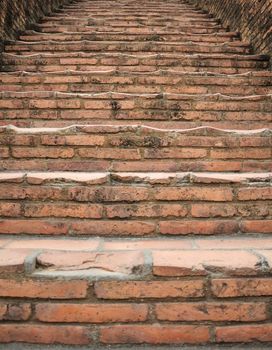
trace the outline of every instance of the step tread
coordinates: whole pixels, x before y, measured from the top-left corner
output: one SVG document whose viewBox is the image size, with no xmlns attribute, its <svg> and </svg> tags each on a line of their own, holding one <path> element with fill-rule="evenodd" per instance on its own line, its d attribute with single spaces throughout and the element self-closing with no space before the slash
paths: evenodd
<svg viewBox="0 0 272 350">
<path fill-rule="evenodd" d="M 242 238 L 235 239 L 153 240 L 108 241 L 99 239 L 89 240 L 51 240 L 1 239 L 0 260 L 0 273 L 26 273 L 29 267 L 27 263 L 31 260 L 37 261 L 37 267 L 32 263 L 32 275 L 37 276 L 58 277 L 62 276 L 83 277 L 99 279 L 108 278 L 122 279 L 141 278 L 151 273 L 155 276 L 201 276 L 218 274 L 222 276 L 264 276 L 272 271 L 272 243 L 270 239 Z"/>
</svg>

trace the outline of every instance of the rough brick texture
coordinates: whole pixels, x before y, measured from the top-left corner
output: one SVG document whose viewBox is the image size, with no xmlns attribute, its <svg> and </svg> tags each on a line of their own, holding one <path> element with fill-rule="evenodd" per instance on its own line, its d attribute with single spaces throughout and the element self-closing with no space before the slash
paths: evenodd
<svg viewBox="0 0 272 350">
<path fill-rule="evenodd" d="M 224 10 L 223 24 L 231 26 L 232 19 L 238 24 L 232 31 L 226 30 L 216 18 L 184 0 L 121 0 L 35 1 L 5 2 L 2 17 L 2 37 L 8 40 L 3 53 L 0 82 L 0 343 L 66 344 L 79 348 L 119 347 L 119 344 L 167 345 L 212 347 L 222 343 L 252 343 L 257 350 L 262 342 L 272 349 L 272 316 L 271 309 L 272 287 L 272 133 L 271 128 L 272 94 L 268 55 L 253 52 L 248 39 L 259 52 L 268 52 L 268 36 L 262 34 L 270 20 L 264 11 L 266 0 L 242 5 L 252 14 L 258 13 L 254 20 L 237 10 L 239 2 L 220 0 L 214 8 Z M 253 35 L 246 31 L 245 15 L 249 20 Z M 225 10 L 228 3 L 235 13 Z M 64 5 L 61 11 L 54 11 L 59 5 Z M 262 44 L 256 46 L 261 34 Z M 232 18 L 226 24 L 225 15 Z M 200 6 L 204 1 L 193 0 Z M 236 29 L 242 32 L 243 42 Z M 265 18 L 259 27 L 261 15 Z M 216 4 L 209 0 L 205 4 Z M 15 37 L 26 26 L 26 30 Z"/>
<path fill-rule="evenodd" d="M 272 55 L 272 43 L 271 20 L 272 15 L 271 0 L 250 0 L 246 1 L 242 0 L 189 0 L 189 3 L 196 5 L 200 8 L 205 10 L 212 14 L 217 18 L 221 20 L 224 26 L 230 28 L 230 30 L 239 32 L 244 40 L 250 42 L 255 51 Z"/>
<path fill-rule="evenodd" d="M 7 40 L 15 39 L 19 32 L 21 32 L 31 25 L 37 22 L 41 18 L 46 15 L 48 15 L 57 9 L 62 5 L 72 2 L 72 0 L 1 0 L 0 23 L 0 42 Z"/>
</svg>

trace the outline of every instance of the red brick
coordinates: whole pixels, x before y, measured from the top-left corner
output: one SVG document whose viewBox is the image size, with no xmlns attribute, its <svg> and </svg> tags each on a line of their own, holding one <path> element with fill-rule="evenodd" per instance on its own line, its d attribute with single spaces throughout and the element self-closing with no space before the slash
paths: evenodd
<svg viewBox="0 0 272 350">
<path fill-rule="evenodd" d="M 105 141 L 105 137 L 104 136 L 96 135 L 64 135 L 60 136 L 44 135 L 45 136 L 41 136 L 41 144 L 46 145 L 69 145 L 88 146 L 101 146 L 103 145 Z"/>
<path fill-rule="evenodd" d="M 204 282 L 201 280 L 185 280 L 181 281 L 173 280 L 167 281 L 120 281 L 122 282 L 114 281 L 103 281 L 95 283 L 95 293 L 98 298 L 105 299 L 128 299 L 135 298 L 139 299 L 146 298 L 166 298 L 189 297 L 199 297 L 204 296 Z"/>
<path fill-rule="evenodd" d="M 246 251 L 236 250 L 237 251 L 211 250 L 194 250 L 181 251 L 178 250 L 174 251 L 157 251 L 153 252 L 153 274 L 161 276 L 183 276 L 206 275 L 211 272 L 219 272 L 232 275 L 256 275 L 258 272 L 259 261 L 256 256 Z"/>
<path fill-rule="evenodd" d="M 241 224 L 241 231 L 247 233 L 272 233 L 272 220 L 268 220 L 262 219 L 264 220 L 250 220 L 242 221 Z"/>
<path fill-rule="evenodd" d="M 0 220 L 0 233 L 5 234 L 34 234 L 57 235 L 68 234 L 68 228 L 67 223 L 61 222 L 56 221 L 56 222 L 52 221 L 34 220 Z"/>
<path fill-rule="evenodd" d="M 48 204 L 25 204 L 25 211 L 24 215 L 27 217 L 69 217 L 90 218 L 101 218 L 102 214 L 102 206 L 95 204 L 88 205 L 86 204 L 57 204 L 52 203 Z"/>
<path fill-rule="evenodd" d="M 143 254 L 141 251 L 105 252 L 89 252 L 83 251 L 79 252 L 75 251 L 58 251 L 60 252 L 48 251 L 40 254 L 37 258 L 37 263 L 42 267 L 47 268 L 48 266 L 63 270 L 63 269 L 83 270 L 100 269 L 110 274 L 115 273 L 119 273 L 128 275 L 132 274 L 136 271 L 141 272 L 145 263 Z"/>
<path fill-rule="evenodd" d="M 28 249 L 3 249 L 1 250 L 0 251 L 0 273 L 22 273 L 24 270 L 24 264 L 25 260 L 30 252 Z"/>
<path fill-rule="evenodd" d="M 17 203 L 0 202 L 0 215 L 3 216 L 9 217 L 18 216 L 21 214 L 21 205 Z"/>
<path fill-rule="evenodd" d="M 271 150 L 270 148 L 266 148 L 260 149 L 262 148 L 257 148 L 249 149 L 251 148 L 248 148 L 244 149 L 239 149 L 219 150 L 211 150 L 211 158 L 215 158 L 222 159 L 222 158 L 227 159 L 233 158 L 240 159 L 238 158 L 247 159 L 271 159 Z"/>
<path fill-rule="evenodd" d="M 30 100 L 29 103 L 29 108 L 48 109 L 53 109 L 57 108 L 57 100 L 48 100 L 44 99 L 42 100 Z"/>
<path fill-rule="evenodd" d="M 182 235 L 193 234 L 202 234 L 206 235 L 223 234 L 233 234 L 239 232 L 239 226 L 237 222 L 233 221 L 219 220 L 221 221 L 185 221 L 161 221 L 159 224 L 159 229 L 160 233 L 165 234 L 177 235 L 184 234 Z"/>
<path fill-rule="evenodd" d="M 261 302 L 247 303 L 238 302 L 234 303 L 227 302 L 223 303 L 205 303 L 201 302 L 197 303 L 163 303 L 155 305 L 155 313 L 158 320 L 167 321 L 240 321 L 262 321 L 267 319 L 266 310 L 266 304 Z"/>
<path fill-rule="evenodd" d="M 189 200 L 212 201 L 231 201 L 233 197 L 232 190 L 227 188 L 223 188 L 209 187 L 205 188 L 197 187 L 169 187 L 163 188 L 164 187 L 156 189 L 155 194 L 155 199 L 160 200 Z"/>
<path fill-rule="evenodd" d="M 248 188 L 243 188 L 239 189 L 237 195 L 239 200 L 265 200 L 272 199 L 272 187 L 252 187 Z"/>
<path fill-rule="evenodd" d="M 114 148 L 98 148 L 90 149 L 92 148 L 84 149 L 86 148 L 82 148 L 78 150 L 78 152 L 79 156 L 83 158 L 88 158 L 109 159 L 127 159 L 134 160 L 141 159 L 141 156 L 138 149 L 118 149 L 118 153 Z"/>
<path fill-rule="evenodd" d="M 85 298 L 87 294 L 88 283 L 85 281 L 37 281 L 26 279 L 20 281 L 5 279 L 0 279 L 0 296 L 3 297 L 33 298 L 60 299 L 70 299 L 74 298 L 76 299 Z"/>
<path fill-rule="evenodd" d="M 261 324 L 257 325 L 243 325 L 239 326 L 219 327 L 216 328 L 216 342 L 238 342 L 240 343 L 245 342 L 245 343 L 258 341 L 263 342 L 272 342 L 272 324 Z"/>
<path fill-rule="evenodd" d="M 205 149 L 201 149 L 187 148 L 189 149 L 183 148 L 177 148 L 171 147 L 173 148 L 163 149 L 148 149 L 144 151 L 144 158 L 160 159 L 161 158 L 171 158 L 180 159 L 189 158 L 187 159 L 194 158 L 203 158 L 207 156 L 207 152 Z"/>
<path fill-rule="evenodd" d="M 61 344 L 80 345 L 89 344 L 91 341 L 88 329 L 84 327 L 78 326 L 55 326 L 35 325 L 31 324 L 27 325 L 19 324 L 2 324 L 0 327 L 0 343 L 24 342 L 29 343 L 52 344 Z"/>
<path fill-rule="evenodd" d="M 9 156 L 9 148 L 5 147 L 0 147 L 0 156 L 1 160 L 3 158 L 8 158 Z"/>
<path fill-rule="evenodd" d="M 36 312 L 36 317 L 39 321 L 48 322 L 81 322 L 94 323 L 129 322 L 137 322 L 146 320 L 148 315 L 148 306 L 143 304 L 51 304 L 45 303 L 47 304 L 37 304 L 35 308 Z"/>
<path fill-rule="evenodd" d="M 196 326 L 184 325 L 166 326 L 154 325 L 134 325 L 114 326 L 102 328 L 100 331 L 100 340 L 102 343 L 113 344 L 139 344 L 143 343 L 152 344 L 178 344 L 183 343 L 194 344 L 203 343 L 209 341 L 209 328 L 206 326 Z"/>
<path fill-rule="evenodd" d="M 233 297 L 256 296 L 272 296 L 272 279 L 266 278 L 241 278 L 239 279 L 213 279 L 211 282 L 212 293 L 217 297 L 224 298 Z"/>
<path fill-rule="evenodd" d="M 130 235 L 136 236 L 140 236 L 153 234 L 155 231 L 155 224 L 151 222 L 137 221 L 136 220 L 130 221 L 120 221 L 112 220 L 108 221 L 100 220 L 98 221 L 76 221 L 71 223 L 71 233 L 82 235 L 88 234 L 89 235 L 103 235 L 132 236 Z M 1 221 L 0 226 L 1 228 Z"/>
<path fill-rule="evenodd" d="M 12 149 L 12 153 L 13 157 L 18 158 L 54 158 L 52 159 L 59 158 L 72 158 L 74 155 L 74 150 L 71 148 L 40 148 L 36 147 L 32 148 L 19 148 L 15 147 Z"/>
<path fill-rule="evenodd" d="M 231 217 L 236 215 L 237 211 L 236 207 L 234 205 L 228 204 L 210 204 L 207 203 L 203 204 L 192 204 L 191 209 L 191 213 L 193 217 Z"/>
<path fill-rule="evenodd" d="M 92 188 L 80 187 L 74 187 L 68 190 L 68 197 L 70 200 L 83 201 L 105 202 L 108 201 L 112 202 L 119 201 L 123 201 L 130 202 L 147 200 L 149 197 L 149 189 L 141 187 L 123 186 L 116 186 L 112 187 L 102 187 L 98 188 L 96 187 Z"/>
<path fill-rule="evenodd" d="M 4 185 L 0 185 L 0 198 L 3 199 L 21 199 L 42 200 L 51 199 L 60 200 L 64 197 L 63 193 L 62 188 L 58 187 L 31 187 L 30 186 L 26 187 L 14 185 L 9 185 L 9 191 L 6 191 L 7 186 L 5 183 Z"/>
<path fill-rule="evenodd" d="M 182 217 L 186 216 L 187 212 L 187 208 L 185 206 L 178 204 L 137 204 L 133 205 L 110 205 L 106 207 L 106 214 L 108 218 L 113 218 L 117 217 L 121 218 L 140 217 L 172 217 L 170 216 L 178 217 Z"/>
<path fill-rule="evenodd" d="M 29 319 L 31 315 L 31 304 L 25 303 L 19 303 L 13 302 L 15 303 L 1 304 L 0 305 L 0 320 L 19 321 L 25 321 Z"/>
</svg>

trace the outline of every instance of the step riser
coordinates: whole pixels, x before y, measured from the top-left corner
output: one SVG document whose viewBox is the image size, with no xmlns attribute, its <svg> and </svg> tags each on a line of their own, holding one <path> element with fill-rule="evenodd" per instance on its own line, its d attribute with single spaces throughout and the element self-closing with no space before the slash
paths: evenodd
<svg viewBox="0 0 272 350">
<path fill-rule="evenodd" d="M 80 169 L 96 171 L 152 171 L 196 171 L 245 171 L 254 169 L 258 171 L 271 170 L 272 147 L 272 139 L 269 130 L 254 135 L 238 133 L 231 135 L 223 131 L 214 131 L 207 129 L 201 129 L 194 131 L 187 131 L 160 132 L 151 129 L 131 127 L 132 132 L 126 131 L 120 127 L 112 128 L 111 132 L 107 134 L 107 127 L 92 126 L 79 127 L 76 132 L 69 133 L 69 129 L 48 133 L 36 134 L 11 134 L 3 132 L 0 136 L 1 154 L 2 160 L 0 164 L 3 170 L 23 169 L 24 168 L 36 170 L 77 170 L 80 163 Z M 96 131 L 100 128 L 100 133 Z"/>
<path fill-rule="evenodd" d="M 125 33 L 121 34 L 118 33 L 114 34 L 100 34 L 100 33 L 80 35 L 74 34 L 62 34 L 58 35 L 54 34 L 48 35 L 40 35 L 38 33 L 34 35 L 24 35 L 20 37 L 20 40 L 25 41 L 38 41 L 43 42 L 48 39 L 56 41 L 77 41 L 88 40 L 95 41 L 93 40 L 102 41 L 167 41 L 171 41 L 175 42 L 180 41 L 182 42 L 187 41 L 199 42 L 208 43 L 212 42 L 215 43 L 223 43 L 228 41 L 232 41 L 232 38 L 226 37 L 228 36 L 222 37 L 200 36 L 194 35 L 196 36 L 173 34 L 164 33 L 158 34 L 146 34 L 130 35 Z"/>
<path fill-rule="evenodd" d="M 98 174 L 96 179 L 81 179 L 76 184 L 72 176 L 61 174 L 50 179 L 46 175 L 31 173 L 25 175 L 15 174 L 13 178 L 2 176 L 0 190 L 0 206 L 2 219 L 0 225 L 0 233 L 5 234 L 84 235 L 143 236 L 166 235 L 205 235 L 259 233 L 267 233 L 272 222 L 272 209 L 271 175 L 254 175 L 259 180 L 246 181 L 237 175 L 238 181 L 228 180 L 224 174 L 221 178 L 219 174 L 215 177 L 181 174 L 170 177 L 166 173 L 165 177 L 153 175 L 149 179 L 144 175 L 139 174 L 135 182 L 135 175 L 121 174 Z M 7 193 L 7 183 L 10 189 Z"/>
</svg>

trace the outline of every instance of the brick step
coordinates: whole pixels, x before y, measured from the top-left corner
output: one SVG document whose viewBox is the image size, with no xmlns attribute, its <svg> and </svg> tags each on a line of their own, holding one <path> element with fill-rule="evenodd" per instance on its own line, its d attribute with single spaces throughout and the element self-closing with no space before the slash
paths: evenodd
<svg viewBox="0 0 272 350">
<path fill-rule="evenodd" d="M 117 32 L 121 32 L 125 31 L 129 34 L 142 33 L 146 33 L 146 31 L 151 31 L 155 34 L 163 29 L 165 31 L 177 31 L 191 35 L 194 34 L 211 34 L 216 35 L 220 33 L 225 33 L 225 30 L 216 28 L 205 28 L 201 26 L 196 26 L 188 28 L 187 26 L 171 27 L 170 25 L 167 27 L 157 26 L 147 27 L 138 25 L 134 27 L 127 27 L 119 26 L 111 27 L 110 30 L 112 33 Z M 36 24 L 32 26 L 33 29 L 42 33 L 51 33 L 74 32 L 78 32 L 82 33 L 83 32 L 90 33 L 98 31 L 103 31 L 101 32 L 109 31 L 109 25 L 91 26 L 79 26 L 65 25 L 67 26 L 62 25 L 50 26 Z"/>
<path fill-rule="evenodd" d="M 128 249 L 125 241 L 107 242 L 99 248 L 96 240 L 80 241 L 67 240 L 41 241 L 27 241 L 1 240 L 4 248 L 0 249 L 0 280 L 1 312 L 0 343 L 23 342 L 28 343 L 81 345 L 148 344 L 152 345 L 169 344 L 231 344 L 244 342 L 255 344 L 257 349 L 260 341 L 271 345 L 272 326 L 269 305 L 272 287 L 271 272 L 272 261 L 271 250 L 271 240 L 245 240 L 229 240 L 220 241 L 212 240 L 192 241 L 198 246 L 191 247 L 191 241 L 146 241 L 137 245 L 137 241 L 127 243 L 134 248 Z"/>
<path fill-rule="evenodd" d="M 65 93 L 46 91 L 18 92 L 7 92 L 0 93 L 0 105 L 2 112 L 2 118 L 3 122 L 16 118 L 16 122 L 23 121 L 30 119 L 39 121 L 56 119 L 88 121 L 98 119 L 106 121 L 118 120 L 129 121 L 145 120 L 160 121 L 190 121 L 194 122 L 211 121 L 237 121 L 260 120 L 271 126 L 271 95 L 241 96 L 231 96 L 216 94 L 187 95 L 179 94 L 133 94 L 109 92 L 105 93 L 90 94 L 74 93 Z"/>
<path fill-rule="evenodd" d="M 5 234 L 30 234 L 61 235 L 128 236 L 189 235 L 235 235 L 242 236 L 246 233 L 271 234 L 272 212 L 271 200 L 272 196 L 271 188 L 272 173 L 253 174 L 249 173 L 238 174 L 202 173 L 100 173 L 49 172 L 39 173 L 15 172 L 15 173 L 1 173 L 0 202 L 1 221 L 0 226 L 0 233 Z"/>
<path fill-rule="evenodd" d="M 272 76 L 272 72 L 252 72 L 242 75 L 224 75 L 208 73 L 185 73 L 169 70 L 160 70 L 154 73 L 121 72 L 117 70 L 98 72 L 91 72 L 65 71 L 41 73 L 14 72 L 13 74 L 7 73 L 0 73 L 0 91 L 49 91 L 72 92 L 105 92 L 109 91 L 135 93 L 160 93 L 209 94 L 218 93 L 232 95 L 244 95 L 267 94 L 272 93 L 270 83 Z"/>
<path fill-rule="evenodd" d="M 89 71 L 93 72 L 100 71 L 117 70 L 121 72 L 146 72 L 153 73 L 160 69 L 169 70 L 174 69 L 177 73 L 182 72 L 192 73 L 196 72 L 200 73 L 208 71 L 212 73 L 227 74 L 242 74 L 261 69 L 266 68 L 269 64 L 265 56 L 248 55 L 248 56 L 239 55 L 203 54 L 182 55 L 160 54 L 136 53 L 132 55 L 128 54 L 111 52 L 113 53 L 79 53 L 61 54 L 39 53 L 31 55 L 25 55 L 3 54 L 3 63 L 2 70 L 8 72 L 20 71 L 39 72 L 56 72 L 66 70 Z M 198 63 L 201 59 L 201 65 Z"/>
<path fill-rule="evenodd" d="M 204 26 L 208 28 L 212 27 L 213 28 L 219 26 L 218 21 L 213 19 L 191 18 L 188 16 L 178 16 L 168 17 L 164 16 L 152 17 L 147 16 L 143 17 L 133 16 L 125 16 L 121 19 L 118 15 L 114 16 L 107 16 L 105 15 L 100 17 L 92 16 L 90 17 L 86 16 L 65 18 L 66 17 L 54 18 L 52 17 L 48 19 L 47 18 L 43 19 L 39 25 L 42 27 L 43 25 L 47 26 L 64 25 L 74 25 L 78 26 L 95 25 L 105 24 L 106 20 L 110 22 L 110 26 L 133 26 L 133 27 L 138 25 L 151 27 L 153 26 L 162 26 L 164 27 L 168 25 L 167 21 L 171 20 L 171 27 L 175 24 L 180 25 L 181 21 L 183 25 L 188 25 L 188 27 L 195 25 L 200 26 Z"/>
<path fill-rule="evenodd" d="M 161 31 L 156 33 L 150 31 L 145 33 L 128 34 L 124 31 L 125 32 L 120 32 L 112 33 L 111 31 L 103 32 L 99 31 L 90 33 L 71 32 L 55 33 L 42 33 L 34 31 L 28 31 L 20 36 L 20 40 L 25 42 L 32 41 L 43 41 L 47 40 L 62 41 L 80 41 L 84 40 L 99 41 L 159 41 L 175 42 L 180 41 L 204 42 L 225 43 L 223 42 L 238 40 L 236 33 L 231 33 L 231 35 L 227 33 L 221 33 L 222 35 L 217 34 L 213 36 L 209 34 L 194 34 L 190 35 L 185 33 L 175 32 L 177 33 Z"/>
<path fill-rule="evenodd" d="M 62 42 L 49 40 L 45 42 L 28 42 L 18 41 L 14 44 L 9 44 L 5 46 L 5 51 L 12 53 L 25 53 L 46 52 L 50 53 L 65 52 L 76 52 L 80 51 L 89 52 L 109 52 L 138 53 L 146 54 L 150 52 L 166 53 L 166 52 L 170 53 L 174 52 L 179 53 L 215 53 L 238 54 L 247 54 L 251 51 L 247 43 L 237 41 L 220 44 L 199 43 L 187 42 L 183 43 L 177 42 L 169 42 L 171 43 L 163 42 L 134 42 L 132 43 L 128 41 L 108 41 L 110 42 L 102 41 L 91 41 L 87 40 L 79 42 L 70 42 L 66 41 Z"/>
<path fill-rule="evenodd" d="M 163 130 L 137 125 L 131 126 L 93 125 L 79 126 L 63 128 L 22 129 L 13 127 L 4 127 L 0 129 L 1 160 L 0 169 L 10 171 L 27 169 L 44 171 L 48 170 L 95 171 L 120 171 L 124 172 L 133 171 L 159 171 L 166 172 L 191 171 L 244 172 L 248 171 L 259 172 L 272 170 L 272 129 L 251 130 L 223 130 L 205 127 L 185 130 Z"/>
</svg>

